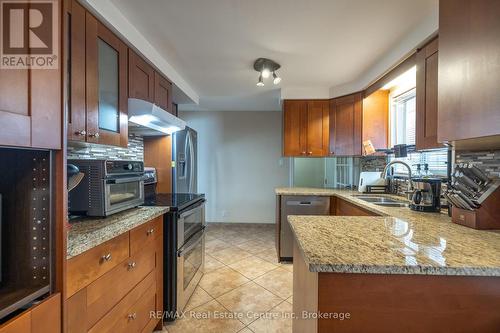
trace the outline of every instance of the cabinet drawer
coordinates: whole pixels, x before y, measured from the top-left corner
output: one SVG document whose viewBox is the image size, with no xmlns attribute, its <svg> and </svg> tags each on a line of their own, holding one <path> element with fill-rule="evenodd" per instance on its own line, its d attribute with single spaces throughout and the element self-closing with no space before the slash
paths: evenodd
<svg viewBox="0 0 500 333">
<path fill-rule="evenodd" d="M 88 285 L 123 261 L 129 257 L 129 233 L 125 233 L 119 236 L 75 257 L 68 260 L 67 271 L 67 297 L 69 297 L 82 288 Z"/>
<path fill-rule="evenodd" d="M 90 328 L 101 318 L 142 280 L 151 272 L 155 269 L 155 247 L 151 245 L 143 249 L 138 253 L 127 259 L 105 274 L 87 287 L 87 327 Z"/>
<path fill-rule="evenodd" d="M 150 321 L 150 312 L 155 310 L 155 299 L 156 289 L 155 272 L 152 272 L 142 281 L 114 307 L 95 325 L 87 332 L 91 333 L 122 332 L 133 333 L 141 331 Z"/>
<path fill-rule="evenodd" d="M 130 252 L 132 255 L 142 250 L 142 249 L 150 244 L 153 244 L 155 239 L 162 234 L 162 229 L 163 215 L 156 218 L 130 231 Z"/>
<path fill-rule="evenodd" d="M 31 333 L 31 311 L 26 311 L 26 312 L 12 319 L 6 323 L 0 326 L 0 333 Z"/>
</svg>

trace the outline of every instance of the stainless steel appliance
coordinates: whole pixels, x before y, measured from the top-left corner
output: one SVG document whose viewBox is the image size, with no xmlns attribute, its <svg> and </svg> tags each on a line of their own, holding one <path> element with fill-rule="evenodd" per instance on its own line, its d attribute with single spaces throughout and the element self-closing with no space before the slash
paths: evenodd
<svg viewBox="0 0 500 333">
<path fill-rule="evenodd" d="M 171 208 L 164 216 L 164 298 L 164 307 L 165 315 L 164 320 L 169 321 L 175 320 L 178 313 L 183 310 L 202 276 L 204 268 L 205 246 L 205 198 L 203 194 L 192 194 L 160 193 L 147 198 L 144 205 L 149 206 L 166 206 Z"/>
<path fill-rule="evenodd" d="M 173 193 L 197 193 L 197 132 L 191 128 L 187 127 L 186 128 L 173 134 L 172 153 L 174 165 L 173 172 Z"/>
<path fill-rule="evenodd" d="M 69 194 L 69 213 L 76 215 L 98 216 L 103 217 L 131 208 L 136 207 L 144 203 L 144 188 L 143 184 L 144 168 L 143 162 L 139 161 L 105 160 L 68 160 L 68 162 L 78 167 L 80 171 L 85 175 L 82 181 Z"/>
<path fill-rule="evenodd" d="M 437 178 L 414 178 L 413 182 L 415 190 L 412 196 L 410 205 L 410 209 L 417 211 L 428 212 L 439 212 L 441 208 L 440 200 L 441 192 L 441 179 Z"/>
<path fill-rule="evenodd" d="M 144 175 L 143 179 L 144 185 L 144 195 L 145 199 L 153 196 L 156 195 L 158 178 L 157 177 L 157 173 L 156 168 L 152 167 L 145 167 L 144 170 Z"/>
<path fill-rule="evenodd" d="M 280 233 L 279 252 L 280 261 L 292 260 L 293 256 L 293 236 L 292 231 L 287 219 L 288 215 L 329 215 L 330 211 L 330 197 L 308 196 L 282 196 L 281 198 Z"/>
</svg>

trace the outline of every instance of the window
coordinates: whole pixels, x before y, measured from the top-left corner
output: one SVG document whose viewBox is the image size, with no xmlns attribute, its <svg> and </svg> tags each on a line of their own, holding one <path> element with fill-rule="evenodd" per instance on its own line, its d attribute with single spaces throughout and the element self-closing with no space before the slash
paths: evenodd
<svg viewBox="0 0 500 333">
<path fill-rule="evenodd" d="M 390 112 L 391 144 L 392 146 L 400 144 L 415 145 L 416 107 L 416 95 L 414 87 L 413 89 L 393 97 L 390 97 L 391 101 Z"/>
<path fill-rule="evenodd" d="M 430 151 L 409 153 L 407 157 L 403 158 L 395 158 L 393 154 L 388 157 L 390 161 L 394 160 L 398 160 L 406 162 L 412 169 L 413 176 L 417 175 L 417 164 L 421 164 L 421 170 L 423 173 L 424 169 L 423 164 L 429 164 L 429 173 L 435 176 L 446 177 L 447 175 L 448 156 L 447 149 L 443 148 Z M 394 173 L 402 175 L 407 175 L 407 170 L 404 166 L 395 164 L 394 167 Z"/>
</svg>

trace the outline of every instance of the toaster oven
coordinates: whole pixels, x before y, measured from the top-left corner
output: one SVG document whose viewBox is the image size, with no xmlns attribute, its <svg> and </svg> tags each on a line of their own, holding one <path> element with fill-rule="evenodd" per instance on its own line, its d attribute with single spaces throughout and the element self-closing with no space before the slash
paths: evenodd
<svg viewBox="0 0 500 333">
<path fill-rule="evenodd" d="M 68 160 L 68 163 L 76 165 L 85 176 L 78 186 L 73 189 L 69 194 L 69 201 L 68 205 L 70 214 L 75 215 L 83 215 L 99 217 L 103 217 L 111 215 L 130 208 L 136 207 L 144 203 L 144 187 L 143 183 L 144 171 L 144 167 L 143 162 L 139 161 L 105 160 Z"/>
</svg>

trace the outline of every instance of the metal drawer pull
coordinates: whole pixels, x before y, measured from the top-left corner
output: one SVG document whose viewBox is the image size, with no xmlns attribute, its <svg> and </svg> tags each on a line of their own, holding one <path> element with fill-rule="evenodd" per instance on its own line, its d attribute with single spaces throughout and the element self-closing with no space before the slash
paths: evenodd
<svg viewBox="0 0 500 333">
<path fill-rule="evenodd" d="M 136 262 L 131 262 L 129 263 L 128 264 L 128 269 L 130 270 L 135 268 L 136 266 Z"/>
<path fill-rule="evenodd" d="M 85 130 L 81 130 L 74 133 L 77 135 L 80 136 L 85 136 L 87 134 Z"/>
<path fill-rule="evenodd" d="M 154 232 L 154 228 L 152 228 L 147 231 L 147 236 L 149 236 L 153 234 Z"/>
<path fill-rule="evenodd" d="M 97 132 L 95 133 L 89 134 L 90 137 L 99 138 L 100 136 L 101 135 Z"/>
<path fill-rule="evenodd" d="M 111 253 L 109 253 L 107 254 L 102 256 L 101 259 L 103 262 L 106 261 L 112 260 L 111 259 Z"/>
<path fill-rule="evenodd" d="M 129 320 L 135 320 L 137 318 L 137 314 L 135 313 L 131 313 L 133 314 L 129 314 L 128 317 Z"/>
</svg>

